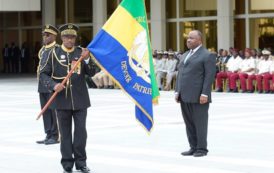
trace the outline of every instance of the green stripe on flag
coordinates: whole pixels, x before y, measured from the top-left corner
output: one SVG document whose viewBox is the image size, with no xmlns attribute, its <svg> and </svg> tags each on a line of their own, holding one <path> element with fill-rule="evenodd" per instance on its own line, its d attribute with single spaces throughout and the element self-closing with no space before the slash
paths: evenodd
<svg viewBox="0 0 274 173">
<path fill-rule="evenodd" d="M 145 9 L 144 0 L 123 0 L 120 5 L 128 11 L 133 17 L 134 18 L 146 29 L 148 29 L 146 24 L 147 22 Z"/>
<path fill-rule="evenodd" d="M 121 4 L 119 5 L 121 6 L 127 10 L 133 17 L 134 18 L 139 22 L 141 26 L 143 26 L 146 31 L 148 37 L 147 38 L 149 55 L 150 73 L 151 79 L 152 97 L 154 103 L 158 103 L 159 92 L 157 84 L 155 75 L 153 62 L 152 55 L 151 44 L 149 35 L 149 31 L 147 22 L 147 18 L 145 4 L 144 0 L 123 0 Z"/>
</svg>

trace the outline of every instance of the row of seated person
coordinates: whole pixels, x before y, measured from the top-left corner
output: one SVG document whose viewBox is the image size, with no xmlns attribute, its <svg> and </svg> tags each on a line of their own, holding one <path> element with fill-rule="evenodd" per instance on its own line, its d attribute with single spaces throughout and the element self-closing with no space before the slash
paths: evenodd
<svg viewBox="0 0 274 173">
<path fill-rule="evenodd" d="M 174 85 L 172 84 L 176 77 L 178 72 L 177 67 L 179 63 L 180 59 L 178 58 L 182 55 L 171 51 L 154 51 L 153 58 L 155 72 L 156 78 L 157 83 L 159 90 L 163 90 L 168 91 L 172 89 L 174 89 Z"/>
<path fill-rule="evenodd" d="M 259 93 L 270 93 L 274 93 L 274 82 L 273 82 L 267 77 L 265 77 L 269 75 L 257 75 L 257 80 L 250 81 L 246 84 L 247 88 L 253 88 L 253 92 L 256 91 Z M 114 82 L 105 74 L 101 71 L 93 75 L 92 79 L 98 88 L 111 89 L 115 88 L 119 88 L 118 86 L 114 84 Z M 242 85 L 240 80 L 235 80 L 235 84 L 231 85 L 228 78 L 224 78 L 226 79 L 221 79 L 221 82 L 222 91 L 231 92 L 236 92 L 240 91 Z M 161 84 L 162 86 L 166 86 L 170 85 L 169 91 L 170 90 L 175 90 L 176 80 L 176 75 L 172 78 L 168 78 L 170 79 L 165 78 L 168 76 L 165 76 L 161 78 Z M 216 78 L 216 83 L 213 84 L 212 89 L 218 91 L 216 92 L 220 92 L 220 91 L 217 86 L 218 86 L 218 80 L 220 80 Z M 243 89 L 242 92 L 246 92 Z M 247 81 L 243 81 L 241 82 L 245 82 Z"/>
<path fill-rule="evenodd" d="M 101 71 L 98 72 L 91 78 L 97 87 L 97 88 L 102 89 L 100 88 L 109 89 L 114 89 L 114 83 L 105 72 L 101 70 Z"/>
<path fill-rule="evenodd" d="M 219 92 L 225 91 L 234 92 L 238 92 L 241 88 L 242 92 L 252 92 L 257 91 L 260 93 L 264 92 L 269 93 L 274 90 L 273 83 L 274 85 L 274 64 L 270 57 L 271 55 L 270 51 L 266 50 L 262 50 L 262 57 L 256 58 L 251 57 L 251 50 L 247 48 L 244 53 L 245 53 L 245 58 L 240 57 L 237 50 L 232 50 L 232 56 L 228 60 L 223 71 L 218 72 L 216 75 L 216 82 L 213 88 L 214 89 Z M 160 90 L 162 89 L 167 90 L 171 90 L 175 88 L 178 61 L 179 63 L 181 58 L 180 55 L 182 54 L 177 54 L 171 51 L 167 52 L 155 51 L 153 55 L 153 59 L 155 70 L 156 79 Z M 93 76 L 92 79 L 98 88 L 116 88 L 112 80 L 102 71 L 100 71 Z"/>
<path fill-rule="evenodd" d="M 245 49 L 245 57 L 243 60 L 239 55 L 238 57 L 237 51 L 233 51 L 233 55 L 228 61 L 226 65 L 225 71 L 221 71 L 216 74 L 216 91 L 219 92 L 227 91 L 230 92 L 238 92 L 240 88 L 242 92 L 254 93 L 252 92 L 257 91 L 260 93 L 269 93 L 273 92 L 274 88 L 274 61 L 270 58 L 271 52 L 267 50 L 262 50 L 262 56 L 256 59 L 251 56 L 250 49 Z M 238 81 L 238 86 L 237 84 Z"/>
</svg>

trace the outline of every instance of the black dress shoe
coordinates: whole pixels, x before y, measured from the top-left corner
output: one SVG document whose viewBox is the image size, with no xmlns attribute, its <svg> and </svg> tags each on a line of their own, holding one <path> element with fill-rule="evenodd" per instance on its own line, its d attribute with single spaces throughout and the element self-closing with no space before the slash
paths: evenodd
<svg viewBox="0 0 274 173">
<path fill-rule="evenodd" d="M 113 85 L 109 85 L 108 88 L 110 89 L 114 89 L 114 86 Z"/>
<path fill-rule="evenodd" d="M 90 169 L 86 166 L 82 166 L 84 167 L 76 168 L 76 169 L 81 171 L 83 173 L 90 173 Z"/>
<path fill-rule="evenodd" d="M 59 143 L 59 141 L 55 139 L 51 138 L 47 140 L 46 140 L 44 144 L 46 145 L 57 144 Z"/>
<path fill-rule="evenodd" d="M 207 152 L 205 151 L 198 150 L 194 152 L 193 156 L 196 157 L 202 157 L 207 155 Z"/>
<path fill-rule="evenodd" d="M 195 149 L 191 149 L 187 151 L 181 153 L 181 155 L 186 156 L 190 156 L 194 154 L 195 153 Z"/>
<path fill-rule="evenodd" d="M 45 142 L 49 139 L 43 139 L 45 140 L 36 141 L 37 144 L 45 144 Z"/>
</svg>

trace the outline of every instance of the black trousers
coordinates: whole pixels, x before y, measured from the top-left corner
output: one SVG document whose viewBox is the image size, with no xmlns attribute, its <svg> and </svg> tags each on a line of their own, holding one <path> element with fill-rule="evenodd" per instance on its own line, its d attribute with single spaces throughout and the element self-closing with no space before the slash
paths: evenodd
<svg viewBox="0 0 274 173">
<path fill-rule="evenodd" d="M 57 114 L 59 125 L 61 137 L 61 152 L 62 156 L 61 163 L 64 169 L 71 168 L 73 168 L 74 162 L 75 162 L 76 169 L 81 167 L 86 166 L 86 142 L 87 138 L 86 123 L 87 109 L 83 109 L 79 110 L 57 110 Z M 74 121 L 74 134 L 72 137 L 72 117 Z"/>
<path fill-rule="evenodd" d="M 194 103 L 187 103 L 181 102 L 181 108 L 183 116 L 184 121 L 186 126 L 186 131 L 188 139 L 189 144 L 192 149 L 198 150 L 202 150 L 206 152 L 208 152 L 207 147 L 207 142 L 208 122 L 208 115 L 209 103 L 204 104 Z"/>
<path fill-rule="evenodd" d="M 59 132 L 57 122 L 56 111 L 52 109 L 48 109 L 44 112 L 43 116 L 44 130 L 46 134 L 46 138 L 48 139 L 51 138 L 58 140 L 59 134 Z M 40 101 L 41 108 L 43 108 L 49 99 L 51 95 L 50 93 L 39 93 Z"/>
</svg>

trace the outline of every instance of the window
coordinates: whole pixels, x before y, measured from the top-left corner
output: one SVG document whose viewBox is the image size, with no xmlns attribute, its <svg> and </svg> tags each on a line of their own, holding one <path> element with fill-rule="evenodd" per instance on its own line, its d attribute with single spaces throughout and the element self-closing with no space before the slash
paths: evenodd
<svg viewBox="0 0 274 173">
<path fill-rule="evenodd" d="M 233 1 L 235 2 L 235 11 L 234 12 L 236 15 L 241 14 L 245 14 L 245 0 L 237 0 Z"/>
<path fill-rule="evenodd" d="M 216 51 L 217 45 L 217 21 L 194 21 L 192 22 L 181 22 L 180 25 L 180 34 L 178 37 L 180 40 L 180 50 L 186 51 L 188 49 L 186 45 L 186 42 L 188 34 L 190 31 L 196 29 L 202 32 L 203 36 L 203 46 L 214 51 Z"/>
<path fill-rule="evenodd" d="M 56 7 L 56 24 L 59 25 L 66 23 L 66 19 L 64 18 L 66 18 L 65 9 L 66 5 L 65 4 L 65 0 L 57 0 L 55 1 L 56 5 L 55 3 Z"/>
<path fill-rule="evenodd" d="M 5 20 L 7 28 L 8 27 L 13 27 L 18 26 L 18 13 L 16 12 L 6 12 L 4 16 L 6 20 Z"/>
<path fill-rule="evenodd" d="M 171 48 L 173 50 L 177 50 L 177 34 L 176 23 L 174 22 L 171 23 L 170 21 L 168 24 L 167 22 L 166 31 L 166 46 L 167 50 Z"/>
<path fill-rule="evenodd" d="M 41 29 L 25 29 L 27 30 L 22 30 L 22 43 L 26 42 L 27 44 L 28 49 L 29 48 L 30 52 L 29 67 L 28 65 L 29 72 L 36 72 L 36 69 L 38 65 L 39 60 L 37 55 L 42 45 L 42 42 Z M 21 47 L 21 45 L 18 46 Z"/>
<path fill-rule="evenodd" d="M 249 0 L 249 13 L 273 13 L 274 11 L 274 1 L 272 0 Z"/>
<path fill-rule="evenodd" d="M 166 0 L 166 17 L 169 18 L 174 18 L 178 17 L 176 15 L 176 8 L 177 10 L 176 1 L 178 0 Z"/>
<path fill-rule="evenodd" d="M 68 3 L 68 16 L 69 22 L 74 23 L 91 23 L 92 21 L 93 13 L 93 9 L 92 0 L 73 0 L 69 0 Z"/>
<path fill-rule="evenodd" d="M 198 0 L 179 0 L 179 16 L 182 17 L 190 17 L 209 16 L 216 16 L 217 14 L 217 0 L 202 0 L 204 1 Z"/>
<path fill-rule="evenodd" d="M 38 26 L 42 25 L 42 15 L 41 13 L 43 12 L 21 12 L 20 15 L 21 21 L 21 25 L 24 26 Z"/>
<path fill-rule="evenodd" d="M 242 50 L 246 47 L 246 44 L 245 39 L 246 41 L 245 32 L 245 19 L 235 19 L 234 22 L 234 47 L 235 47 Z"/>
<path fill-rule="evenodd" d="M 256 19 L 250 19 L 250 43 L 251 43 L 250 47 L 253 48 L 261 48 L 259 49 L 268 48 L 274 48 L 274 19 L 272 18 L 260 18 Z"/>
</svg>

